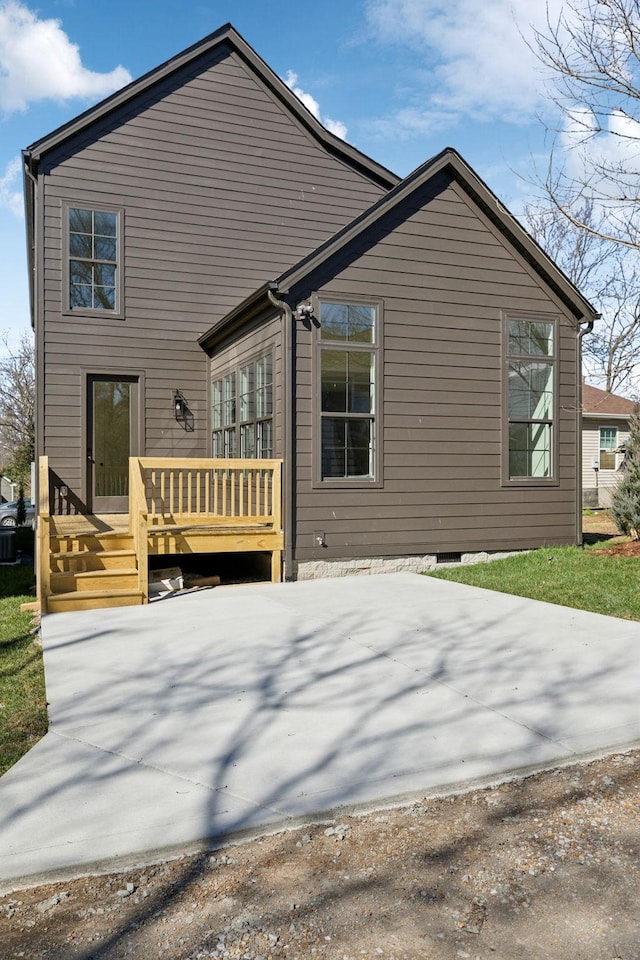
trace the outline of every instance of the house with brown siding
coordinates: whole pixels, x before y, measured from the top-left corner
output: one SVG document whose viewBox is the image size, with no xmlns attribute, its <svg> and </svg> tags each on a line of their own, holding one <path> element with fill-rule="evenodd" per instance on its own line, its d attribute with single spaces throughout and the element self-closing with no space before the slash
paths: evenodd
<svg viewBox="0 0 640 960">
<path fill-rule="evenodd" d="M 272 578 L 311 576 L 355 570 L 422 569 L 440 560 L 580 541 L 580 341 L 595 319 L 592 308 L 455 151 L 448 148 L 403 180 L 326 131 L 229 24 L 24 151 L 33 316 L 37 348 L 41 604 L 48 610 L 146 601 L 148 559 L 191 553 L 268 553 Z"/>
<path fill-rule="evenodd" d="M 584 383 L 582 390 L 582 486 L 583 506 L 595 508 L 610 506 L 612 492 L 619 483 L 624 459 L 624 447 L 629 435 L 629 421 L 636 407 L 636 402 Z"/>
</svg>

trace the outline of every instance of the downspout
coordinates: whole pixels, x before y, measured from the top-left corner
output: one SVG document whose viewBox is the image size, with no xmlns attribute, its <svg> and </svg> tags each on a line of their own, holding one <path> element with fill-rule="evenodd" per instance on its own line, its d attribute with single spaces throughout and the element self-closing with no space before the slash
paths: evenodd
<svg viewBox="0 0 640 960">
<path fill-rule="evenodd" d="M 595 321 L 600 318 L 601 314 L 594 314 L 593 318 L 588 320 L 583 318 L 580 322 L 577 340 L 578 348 L 578 367 L 579 377 L 577 423 L 577 434 L 580 453 L 577 459 L 577 486 L 576 509 L 576 527 L 578 544 L 582 546 L 582 412 L 583 408 L 582 391 L 583 382 L 582 369 L 582 341 L 583 337 L 592 333 Z"/>
<path fill-rule="evenodd" d="M 293 415 L 295 391 L 295 359 L 293 337 L 293 314 L 291 308 L 284 300 L 280 300 L 276 295 L 278 288 L 275 281 L 267 292 L 270 302 L 280 311 L 283 330 L 284 360 L 284 450 L 283 495 L 284 547 L 284 580 L 296 580 L 294 553 L 294 487 L 295 467 L 294 463 L 295 451 L 294 420 Z"/>
</svg>

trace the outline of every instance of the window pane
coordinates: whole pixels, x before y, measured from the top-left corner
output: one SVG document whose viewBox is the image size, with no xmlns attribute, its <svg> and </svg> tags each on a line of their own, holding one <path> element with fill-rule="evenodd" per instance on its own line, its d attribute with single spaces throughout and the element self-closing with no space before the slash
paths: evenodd
<svg viewBox="0 0 640 960">
<path fill-rule="evenodd" d="M 243 425 L 240 429 L 240 439 L 241 443 L 240 456 L 246 458 L 254 458 L 256 455 L 256 448 L 255 443 L 256 439 L 255 434 L 255 423 Z"/>
<path fill-rule="evenodd" d="M 510 418 L 551 419 L 553 414 L 553 365 L 544 363 L 511 361 L 509 365 L 509 387 L 508 410 Z"/>
<path fill-rule="evenodd" d="M 92 254 L 92 239 L 90 235 L 75 233 L 70 233 L 69 241 L 70 243 L 70 255 L 73 257 L 91 258 Z"/>
<path fill-rule="evenodd" d="M 256 362 L 256 417 L 260 418 L 272 416 L 272 356 L 269 354 Z"/>
<path fill-rule="evenodd" d="M 257 424 L 258 436 L 258 456 L 262 458 L 271 458 L 273 455 L 273 441 L 272 437 L 273 433 L 272 420 L 265 420 Z"/>
<path fill-rule="evenodd" d="M 236 417 L 235 377 L 235 372 L 224 378 L 223 391 L 224 389 L 223 418 L 224 425 L 235 425 Z"/>
<path fill-rule="evenodd" d="M 510 319 L 509 324 L 508 336 L 509 340 L 508 349 L 509 354 L 522 354 L 546 356 L 553 356 L 553 323 L 549 321 L 519 320 Z"/>
<path fill-rule="evenodd" d="M 90 262 L 71 260 L 69 269 L 70 271 L 70 280 L 72 284 L 77 283 L 81 283 L 89 285 L 93 284 L 93 267 Z"/>
<path fill-rule="evenodd" d="M 224 440 L 222 432 L 218 430 L 212 433 L 212 458 L 224 458 Z"/>
<path fill-rule="evenodd" d="M 239 417 L 240 421 L 246 421 L 252 419 L 253 415 L 253 398 L 254 376 L 253 363 L 240 369 Z"/>
<path fill-rule="evenodd" d="M 69 208 L 69 227 L 70 231 L 92 235 L 93 232 L 92 215 L 92 210 L 79 208 Z"/>
<path fill-rule="evenodd" d="M 370 343 L 374 343 L 375 317 L 375 307 L 369 305 L 349 304 L 341 304 L 325 302 L 321 302 L 320 307 L 321 337 L 326 340 Z"/>
<path fill-rule="evenodd" d="M 353 420 L 346 418 L 333 418 L 327 417 L 322 419 L 322 478 L 355 478 L 372 476 L 372 423 L 371 419 Z"/>
<path fill-rule="evenodd" d="M 212 390 L 211 394 L 212 402 L 212 428 L 218 428 L 222 426 L 222 380 L 217 380 L 212 385 Z"/>
<path fill-rule="evenodd" d="M 323 350 L 321 354 L 321 408 L 323 412 L 346 412 L 347 408 L 347 354 L 341 351 Z"/>
<path fill-rule="evenodd" d="M 600 428 L 600 450 L 614 450 L 618 447 L 617 428 L 602 427 L 604 428 Z"/>
<path fill-rule="evenodd" d="M 96 259 L 116 262 L 116 240 L 113 238 L 108 238 L 96 237 L 94 243 L 94 255 Z"/>
<path fill-rule="evenodd" d="M 117 214 L 112 212 L 94 211 L 94 234 L 108 237 L 116 237 L 117 221 Z"/>
<path fill-rule="evenodd" d="M 373 379 L 374 363 L 374 355 L 368 351 L 361 352 L 349 351 L 323 350 L 321 356 L 321 408 L 323 412 L 366 413 L 373 413 L 374 391 Z"/>
<path fill-rule="evenodd" d="M 509 475 L 513 478 L 523 477 L 542 478 L 551 476 L 551 428 L 549 424 L 509 424 Z"/>
<path fill-rule="evenodd" d="M 95 381 L 93 385 L 94 445 L 93 451 L 95 462 L 94 471 L 95 495 L 105 497 L 126 496 L 128 492 L 130 442 L 130 404 L 131 382 Z"/>
<path fill-rule="evenodd" d="M 614 451 L 602 450 L 600 452 L 600 469 L 607 470 L 616 470 L 616 455 Z"/>
<path fill-rule="evenodd" d="M 109 264 L 99 263 L 94 265 L 94 281 L 97 285 L 104 286 L 115 286 L 115 281 L 116 269 L 114 264 Z"/>
<path fill-rule="evenodd" d="M 110 310 L 115 310 L 115 288 L 112 287 L 94 286 L 93 306 L 94 308 Z"/>
<path fill-rule="evenodd" d="M 355 413 L 373 413 L 373 369 L 374 359 L 373 354 L 367 351 L 359 353 L 351 352 L 347 355 L 349 395 L 348 400 L 349 404 L 348 411 Z"/>
<path fill-rule="evenodd" d="M 70 286 L 70 307 L 86 307 L 91 308 L 93 303 L 92 287 L 87 285 L 71 283 Z"/>
</svg>

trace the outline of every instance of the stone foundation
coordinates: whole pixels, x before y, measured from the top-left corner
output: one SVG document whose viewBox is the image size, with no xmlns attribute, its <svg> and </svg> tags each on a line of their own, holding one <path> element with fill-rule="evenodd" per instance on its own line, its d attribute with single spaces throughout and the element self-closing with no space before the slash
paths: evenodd
<svg viewBox="0 0 640 960">
<path fill-rule="evenodd" d="M 298 565 L 297 580 L 306 580 L 357 575 L 368 575 L 403 572 L 420 573 L 428 572 L 438 568 L 452 567 L 492 561 L 528 551 L 511 551 L 491 552 L 484 551 L 471 553 L 461 553 L 461 561 L 437 563 L 437 556 L 433 554 L 419 556 L 392 558 L 370 558 L 364 559 L 302 562 Z"/>
</svg>

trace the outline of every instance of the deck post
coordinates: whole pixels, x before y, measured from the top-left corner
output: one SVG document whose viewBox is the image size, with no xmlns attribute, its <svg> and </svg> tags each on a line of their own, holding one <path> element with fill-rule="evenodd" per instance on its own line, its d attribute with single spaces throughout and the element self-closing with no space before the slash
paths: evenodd
<svg viewBox="0 0 640 960">
<path fill-rule="evenodd" d="M 49 463 L 48 456 L 40 456 L 38 464 L 38 509 L 36 523 L 36 535 L 35 539 L 36 557 L 35 567 L 36 575 L 36 592 L 41 614 L 47 613 L 47 599 L 51 592 L 51 578 L 50 535 L 51 526 L 50 517 Z"/>
</svg>

